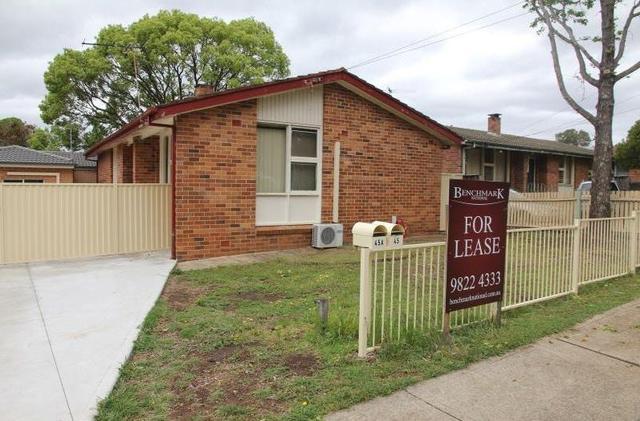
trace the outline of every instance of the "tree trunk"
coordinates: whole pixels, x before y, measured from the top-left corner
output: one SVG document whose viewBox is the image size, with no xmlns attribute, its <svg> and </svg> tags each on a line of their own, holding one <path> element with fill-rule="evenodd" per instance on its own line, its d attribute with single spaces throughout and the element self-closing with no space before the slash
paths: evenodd
<svg viewBox="0 0 640 421">
<path fill-rule="evenodd" d="M 612 123 L 614 107 L 615 61 L 615 22 L 614 12 L 615 0 L 601 0 L 602 57 L 600 63 L 600 74 L 598 90 L 598 100 L 596 108 L 595 139 L 594 162 L 593 160 L 592 175 L 591 201 L 589 218 L 602 218 L 611 216 L 610 193 L 610 185 L 612 174 Z"/>
</svg>

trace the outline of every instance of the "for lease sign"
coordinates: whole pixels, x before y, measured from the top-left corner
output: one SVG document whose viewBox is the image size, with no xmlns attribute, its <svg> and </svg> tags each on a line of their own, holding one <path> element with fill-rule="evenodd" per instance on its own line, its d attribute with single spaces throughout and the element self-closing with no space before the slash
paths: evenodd
<svg viewBox="0 0 640 421">
<path fill-rule="evenodd" d="M 449 188 L 449 215 L 447 239 L 447 269 L 445 311 L 449 312 L 491 302 L 501 301 L 504 288 L 504 277 L 508 198 L 509 194 L 509 183 L 504 183 L 469 180 L 451 180 Z"/>
</svg>

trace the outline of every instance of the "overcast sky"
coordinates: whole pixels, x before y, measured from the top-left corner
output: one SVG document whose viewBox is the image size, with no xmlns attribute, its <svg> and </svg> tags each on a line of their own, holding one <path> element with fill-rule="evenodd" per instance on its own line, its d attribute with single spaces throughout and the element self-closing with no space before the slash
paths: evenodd
<svg viewBox="0 0 640 421">
<path fill-rule="evenodd" d="M 17 116 L 29 122 L 40 124 L 38 105 L 45 94 L 43 75 L 50 60 L 65 48 L 80 49 L 82 40 L 92 41 L 101 27 L 113 23 L 129 24 L 145 14 L 172 8 L 227 20 L 252 16 L 269 24 L 290 59 L 292 74 L 304 74 L 343 66 L 348 67 L 391 50 L 449 29 L 471 20 L 515 4 L 513 0 L 488 0 L 480 2 L 423 0 L 419 1 L 371 0 L 365 3 L 345 0 L 306 1 L 284 0 L 254 1 L 232 0 L 129 1 L 119 0 L 100 1 L 58 0 L 45 1 L 22 0 L 3 0 L 0 22 L 0 116 Z M 469 34 L 457 37 L 365 66 L 354 68 L 353 72 L 379 87 L 391 90 L 395 96 L 443 124 L 485 129 L 487 113 L 503 113 L 503 132 L 547 138 L 569 127 L 591 129 L 560 97 L 552 67 L 547 38 L 529 27 L 531 16 L 521 16 L 481 30 L 473 29 L 523 13 L 519 5 L 429 41 L 435 40 L 472 30 Z M 614 143 L 622 138 L 632 123 L 640 117 L 640 70 L 628 79 L 619 83 L 616 92 L 616 116 L 614 120 Z M 583 87 L 574 77 L 578 67 L 567 49 L 564 58 L 566 75 L 572 92 L 588 109 L 593 109 L 595 90 L 589 86 Z M 626 52 L 626 64 L 640 60 L 640 19 L 636 19 Z"/>
</svg>

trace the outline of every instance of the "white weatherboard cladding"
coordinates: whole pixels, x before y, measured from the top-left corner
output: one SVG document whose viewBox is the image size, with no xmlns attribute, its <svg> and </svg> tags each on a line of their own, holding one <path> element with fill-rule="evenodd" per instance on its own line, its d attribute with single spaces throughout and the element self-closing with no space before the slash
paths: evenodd
<svg viewBox="0 0 640 421">
<path fill-rule="evenodd" d="M 308 224 L 321 222 L 321 173 L 323 102 L 323 86 L 316 86 L 297 90 L 281 94 L 258 98 L 258 124 L 289 126 L 289 134 L 292 127 L 318 129 L 317 155 L 319 158 L 317 171 L 318 183 L 318 191 L 311 193 L 298 194 L 290 192 L 289 181 L 287 179 L 287 191 L 283 194 L 256 194 L 256 226 Z M 289 169 L 291 163 L 288 158 L 286 165 Z M 287 170 L 287 178 L 291 172 Z M 289 145 L 286 150 L 291 150 Z"/>
<path fill-rule="evenodd" d="M 323 111 L 323 93 L 322 86 L 315 86 L 317 87 L 305 88 L 281 94 L 264 97 L 259 98 L 257 110 L 259 122 L 276 122 L 295 125 L 296 124 L 321 127 L 322 123 Z"/>
</svg>

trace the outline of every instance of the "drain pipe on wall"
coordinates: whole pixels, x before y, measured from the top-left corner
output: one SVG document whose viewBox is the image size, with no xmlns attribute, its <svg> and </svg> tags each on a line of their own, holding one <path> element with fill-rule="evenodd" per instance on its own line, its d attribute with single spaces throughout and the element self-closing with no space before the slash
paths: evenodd
<svg viewBox="0 0 640 421">
<path fill-rule="evenodd" d="M 339 219 L 339 185 L 340 163 L 340 142 L 334 142 L 334 151 L 333 174 L 333 196 L 332 223 L 338 223 Z"/>
</svg>

